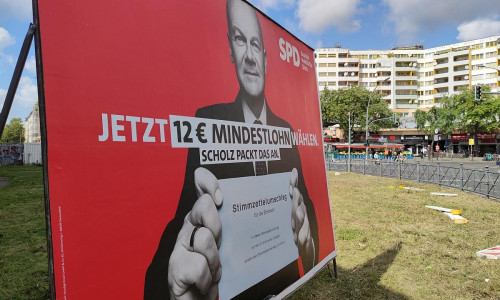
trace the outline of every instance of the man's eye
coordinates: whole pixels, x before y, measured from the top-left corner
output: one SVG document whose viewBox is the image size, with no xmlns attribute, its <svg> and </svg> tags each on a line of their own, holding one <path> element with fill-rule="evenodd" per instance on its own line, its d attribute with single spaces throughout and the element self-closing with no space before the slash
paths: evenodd
<svg viewBox="0 0 500 300">
<path fill-rule="evenodd" d="M 244 38 L 245 37 L 243 37 L 240 35 L 235 35 L 234 37 L 234 41 L 240 46 L 244 45 L 246 42 Z"/>
<path fill-rule="evenodd" d="M 262 48 L 260 44 L 261 43 L 259 43 L 255 41 L 251 43 L 251 45 L 254 51 L 260 53 Z"/>
</svg>

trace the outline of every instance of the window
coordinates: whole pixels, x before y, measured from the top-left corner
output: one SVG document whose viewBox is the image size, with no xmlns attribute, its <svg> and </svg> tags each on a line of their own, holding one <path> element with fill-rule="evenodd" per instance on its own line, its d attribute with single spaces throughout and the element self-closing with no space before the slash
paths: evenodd
<svg viewBox="0 0 500 300">
<path fill-rule="evenodd" d="M 471 56 L 472 60 L 482 59 L 484 58 L 484 54 L 482 53 L 480 54 L 476 54 Z"/>
<path fill-rule="evenodd" d="M 328 57 L 331 58 L 335 58 L 338 56 L 335 54 L 328 54 Z"/>
<path fill-rule="evenodd" d="M 318 67 L 326 67 L 329 65 L 326 63 L 320 63 L 319 62 Z"/>
<path fill-rule="evenodd" d="M 490 41 L 492 42 L 488 42 L 486 43 L 486 47 L 493 47 L 497 45 L 497 42 L 495 41 Z"/>
<path fill-rule="evenodd" d="M 319 54 L 318 57 L 321 58 L 326 58 L 327 56 L 327 54 Z"/>
<path fill-rule="evenodd" d="M 497 55 L 496 51 L 491 52 L 485 53 L 485 58 L 487 58 L 496 57 Z"/>
</svg>

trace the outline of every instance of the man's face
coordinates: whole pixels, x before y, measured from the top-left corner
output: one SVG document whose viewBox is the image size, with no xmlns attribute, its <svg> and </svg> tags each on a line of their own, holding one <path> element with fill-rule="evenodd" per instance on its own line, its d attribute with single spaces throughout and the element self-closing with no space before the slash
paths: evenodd
<svg viewBox="0 0 500 300">
<path fill-rule="evenodd" d="M 267 66 L 266 53 L 263 47 L 263 43 L 261 31 L 257 16 L 253 9 L 248 5 L 240 1 L 232 1 L 228 8 L 228 27 L 229 29 L 228 36 L 232 61 L 235 65 L 235 69 L 240 86 L 245 92 L 254 97 L 262 95 L 264 91 L 266 70 Z"/>
</svg>

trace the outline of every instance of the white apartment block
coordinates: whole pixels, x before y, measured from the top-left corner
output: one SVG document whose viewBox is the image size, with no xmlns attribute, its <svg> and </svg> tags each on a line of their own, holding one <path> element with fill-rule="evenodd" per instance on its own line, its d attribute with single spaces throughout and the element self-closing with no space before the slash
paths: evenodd
<svg viewBox="0 0 500 300">
<path fill-rule="evenodd" d="M 470 89 L 477 84 L 488 85 L 494 93 L 499 91 L 500 79 L 499 65 L 500 61 L 500 35 L 437 47 L 424 49 L 420 46 L 395 48 L 391 50 L 352 50 L 340 48 L 323 48 L 315 50 L 315 58 L 318 87 L 320 92 L 326 87 L 331 90 L 357 85 L 386 94 L 385 100 L 393 111 L 400 113 L 405 117 L 412 117 L 417 109 L 426 110 L 435 105 L 439 105 L 441 97 L 458 93 L 462 89 Z"/>
<path fill-rule="evenodd" d="M 24 127 L 25 131 L 24 133 L 25 139 L 25 143 L 35 143 L 40 142 L 40 135 L 41 137 L 40 128 L 40 124 L 39 109 L 38 104 L 35 104 L 35 105 L 29 116 L 25 119 L 25 123 Z"/>
</svg>

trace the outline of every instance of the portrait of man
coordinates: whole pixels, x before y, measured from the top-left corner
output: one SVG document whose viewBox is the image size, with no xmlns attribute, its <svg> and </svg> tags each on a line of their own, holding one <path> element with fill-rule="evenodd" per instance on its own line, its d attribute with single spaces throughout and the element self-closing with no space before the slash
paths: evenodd
<svg viewBox="0 0 500 300">
<path fill-rule="evenodd" d="M 184 182 L 175 217 L 167 225 L 161 237 L 157 250 L 145 275 L 144 299 L 216 299 L 218 295 L 218 283 L 225 268 L 220 264 L 219 250 L 223 228 L 219 217 L 218 210 L 224 202 L 224 196 L 219 186 L 218 180 L 290 172 L 290 183 L 289 190 L 292 201 L 292 213 L 290 225 L 293 231 L 300 258 L 240 294 L 235 298 L 248 299 L 262 299 L 269 295 L 277 294 L 300 278 L 299 263 L 306 273 L 318 262 L 318 227 L 314 208 L 306 187 L 297 145 L 292 147 L 280 150 L 280 160 L 200 165 L 199 148 L 189 148 L 188 153 Z M 267 56 L 261 26 L 254 8 L 240 0 L 226 0 L 227 38 L 229 49 L 229 58 L 234 66 L 239 86 L 239 90 L 233 102 L 215 104 L 198 109 L 194 117 L 266 125 L 292 129 L 289 123 L 274 114 L 271 108 L 273 99 L 267 99 L 265 93 L 267 69 Z"/>
</svg>

